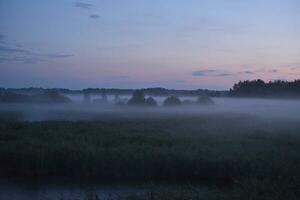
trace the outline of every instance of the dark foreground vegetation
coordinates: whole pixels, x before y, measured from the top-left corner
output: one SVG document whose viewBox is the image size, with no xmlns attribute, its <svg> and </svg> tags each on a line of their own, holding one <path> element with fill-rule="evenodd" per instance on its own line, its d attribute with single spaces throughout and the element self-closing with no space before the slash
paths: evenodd
<svg viewBox="0 0 300 200">
<path fill-rule="evenodd" d="M 144 195 L 134 194 L 123 199 L 286 199 L 300 199 L 300 137 L 299 132 L 300 126 L 297 122 L 273 121 L 264 121 L 245 115 L 224 115 L 216 116 L 212 115 L 202 116 L 163 117 L 158 119 L 128 119 L 105 121 L 81 122 L 60 122 L 56 121 L 40 122 L 9 122 L 1 121 L 0 126 L 0 177 L 7 177 L 43 178 L 52 177 L 65 177 L 83 179 L 138 181 L 170 181 L 180 183 L 196 183 L 216 185 L 204 197 L 199 193 L 198 188 L 185 186 L 175 189 L 152 189 L 150 194 Z M 96 195 L 91 195 L 89 199 L 98 199 Z"/>
</svg>

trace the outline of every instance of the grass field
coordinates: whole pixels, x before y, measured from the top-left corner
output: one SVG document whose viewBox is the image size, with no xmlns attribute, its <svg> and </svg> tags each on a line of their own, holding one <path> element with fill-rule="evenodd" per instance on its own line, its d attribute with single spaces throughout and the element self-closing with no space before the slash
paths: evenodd
<svg viewBox="0 0 300 200">
<path fill-rule="evenodd" d="M 296 199 L 300 197 L 300 124 L 296 121 L 286 121 L 262 120 L 252 116 L 233 114 L 165 117 L 158 119 L 145 118 L 135 119 L 116 119 L 109 121 L 81 121 L 77 122 L 57 121 L 33 122 L 15 122 L 1 121 L 0 126 L 0 172 L 2 177 L 36 178 L 43 177 L 67 177 L 71 178 L 125 181 L 170 181 L 178 183 L 197 183 L 213 185 L 219 188 L 216 192 L 211 192 L 207 197 L 218 199 Z M 166 190 L 155 189 L 155 199 L 201 199 L 195 189 L 186 189 Z M 132 199 L 141 198 L 133 195 Z"/>
</svg>

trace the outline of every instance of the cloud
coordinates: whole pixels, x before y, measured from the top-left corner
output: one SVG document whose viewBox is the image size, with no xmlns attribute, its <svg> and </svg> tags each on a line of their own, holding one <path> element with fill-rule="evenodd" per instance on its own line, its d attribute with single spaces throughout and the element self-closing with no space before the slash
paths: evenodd
<svg viewBox="0 0 300 200">
<path fill-rule="evenodd" d="M 28 52 L 30 51 L 26 50 L 19 48 L 13 48 L 7 47 L 0 45 L 0 54 L 1 52 L 4 53 L 30 53 Z"/>
<path fill-rule="evenodd" d="M 214 77 L 212 76 L 219 77 L 233 76 L 240 75 L 253 75 L 259 73 L 278 73 L 278 71 L 277 69 L 273 69 L 269 70 L 262 69 L 260 70 L 256 70 L 252 71 L 248 70 L 244 71 L 236 72 L 229 71 L 229 72 L 225 70 L 199 70 L 192 72 L 192 75 L 195 76 L 199 76 L 199 77 L 203 76 L 207 76 Z"/>
<path fill-rule="evenodd" d="M 0 45 L 1 43 L 4 44 L 4 40 L 5 36 L 2 34 L 0 34 Z"/>
<path fill-rule="evenodd" d="M 244 71 L 243 73 L 247 74 L 251 74 L 251 75 L 256 73 L 252 71 Z"/>
<path fill-rule="evenodd" d="M 274 70 L 269 70 L 270 73 L 277 73 L 279 71 L 276 69 L 272 69 Z"/>
<path fill-rule="evenodd" d="M 242 74 L 253 75 L 259 73 L 276 73 L 279 71 L 276 69 L 267 70 L 263 69 L 259 69 L 259 70 L 252 71 L 248 70 L 240 72 L 238 72 L 238 74 Z"/>
<path fill-rule="evenodd" d="M 76 7 L 84 9 L 89 9 L 93 7 L 95 5 L 91 4 L 82 2 L 75 2 L 75 7 Z"/>
<path fill-rule="evenodd" d="M 208 75 L 216 72 L 216 70 L 199 70 L 192 72 L 192 75 L 195 76 L 207 76 Z"/>
<path fill-rule="evenodd" d="M 91 14 L 89 17 L 93 19 L 97 19 L 101 17 L 100 16 L 96 14 Z"/>
<path fill-rule="evenodd" d="M 20 62 L 26 64 L 34 64 L 39 62 L 43 62 L 51 60 L 56 59 L 66 58 L 74 56 L 73 54 L 65 54 L 49 53 L 47 54 L 37 53 L 27 49 L 21 48 L 17 48 L 0 45 L 0 63 L 9 62 Z"/>
<path fill-rule="evenodd" d="M 290 70 L 294 71 L 292 70 L 296 70 L 300 69 L 300 62 L 293 62 L 295 63 L 291 63 L 288 65 L 283 67 L 289 67 L 290 69 Z"/>
<path fill-rule="evenodd" d="M 276 69 L 267 70 L 265 69 L 259 69 L 261 70 L 257 70 L 254 72 L 261 73 L 278 73 L 278 70 Z"/>
<path fill-rule="evenodd" d="M 221 77 L 232 76 L 236 74 L 234 73 L 230 73 L 223 70 L 198 70 L 196 71 L 195 71 L 191 74 L 194 76 L 217 76 Z"/>
<path fill-rule="evenodd" d="M 65 58 L 75 56 L 72 54 L 47 54 L 49 55 L 45 55 L 50 59 L 61 58 Z"/>
<path fill-rule="evenodd" d="M 221 74 L 216 74 L 216 76 L 233 76 L 235 74 L 229 73 L 219 73 Z"/>
<path fill-rule="evenodd" d="M 43 62 L 47 60 L 45 60 L 40 58 L 35 57 L 31 57 L 15 56 L 0 56 L 0 63 L 11 62 L 20 62 L 26 64 L 35 64 L 39 62 Z"/>
</svg>

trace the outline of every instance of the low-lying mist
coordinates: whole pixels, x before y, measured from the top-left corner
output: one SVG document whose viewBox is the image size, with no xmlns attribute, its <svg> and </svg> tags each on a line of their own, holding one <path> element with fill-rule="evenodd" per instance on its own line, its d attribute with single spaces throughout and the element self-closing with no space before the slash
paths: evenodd
<svg viewBox="0 0 300 200">
<path fill-rule="evenodd" d="M 8 120 L 29 121 L 65 120 L 67 121 L 90 120 L 132 119 L 137 118 L 146 118 L 175 117 L 195 116 L 220 115 L 249 115 L 254 117 L 258 117 L 262 119 L 272 120 L 287 120 L 300 121 L 300 100 L 295 100 L 262 99 L 248 98 L 213 98 L 214 104 L 212 105 L 200 105 L 196 104 L 192 105 L 182 105 L 165 107 L 162 103 L 165 97 L 158 97 L 154 98 L 158 103 L 157 107 L 119 105 L 115 105 L 112 98 L 108 97 L 108 101 L 105 103 L 97 103 L 93 102 L 85 104 L 79 96 L 71 96 L 73 103 L 59 104 L 31 104 L 9 103 L 0 103 L 0 119 Z M 180 101 L 189 100 L 194 100 L 197 98 L 191 97 L 180 97 Z M 124 99 L 129 99 L 125 95 Z"/>
</svg>

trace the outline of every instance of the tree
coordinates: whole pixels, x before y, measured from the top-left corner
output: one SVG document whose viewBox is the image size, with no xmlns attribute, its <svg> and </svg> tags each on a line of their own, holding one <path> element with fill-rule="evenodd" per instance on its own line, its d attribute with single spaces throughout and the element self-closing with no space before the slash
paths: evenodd
<svg viewBox="0 0 300 200">
<path fill-rule="evenodd" d="M 300 97 L 300 80 L 290 81 L 291 82 L 279 80 L 271 81 L 267 83 L 259 79 L 257 80 L 247 81 L 240 81 L 233 86 L 229 93 L 230 96 L 243 96 L 264 97 Z"/>
<path fill-rule="evenodd" d="M 166 106 L 176 106 L 181 105 L 181 102 L 179 98 L 175 96 L 170 96 L 166 98 L 163 104 Z"/>
<path fill-rule="evenodd" d="M 136 90 L 133 94 L 133 95 L 129 101 L 128 100 L 128 105 L 145 105 L 146 103 L 145 95 L 144 94 L 142 90 Z"/>
<path fill-rule="evenodd" d="M 150 97 L 149 96 L 146 100 L 146 105 L 151 106 L 157 106 L 157 103 L 154 98 Z"/>
<path fill-rule="evenodd" d="M 86 103 L 90 103 L 91 101 L 91 96 L 89 92 L 84 92 L 84 102 Z"/>
<path fill-rule="evenodd" d="M 210 97 L 206 95 L 201 95 L 203 96 L 199 96 L 197 100 L 197 103 L 201 105 L 213 105 L 214 103 L 214 102 Z"/>
</svg>

